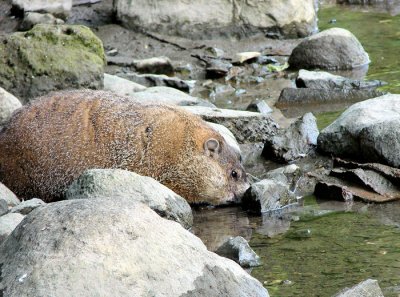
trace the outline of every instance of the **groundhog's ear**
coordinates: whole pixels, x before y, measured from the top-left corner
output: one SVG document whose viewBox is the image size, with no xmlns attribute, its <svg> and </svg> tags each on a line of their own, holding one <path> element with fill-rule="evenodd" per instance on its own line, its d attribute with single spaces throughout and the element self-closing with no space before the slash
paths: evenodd
<svg viewBox="0 0 400 297">
<path fill-rule="evenodd" d="M 211 138 L 206 141 L 205 140 L 204 147 L 205 153 L 206 155 L 211 157 L 216 158 L 218 157 L 218 153 L 220 144 L 219 144 L 218 140 L 214 139 L 215 138 Z"/>
</svg>

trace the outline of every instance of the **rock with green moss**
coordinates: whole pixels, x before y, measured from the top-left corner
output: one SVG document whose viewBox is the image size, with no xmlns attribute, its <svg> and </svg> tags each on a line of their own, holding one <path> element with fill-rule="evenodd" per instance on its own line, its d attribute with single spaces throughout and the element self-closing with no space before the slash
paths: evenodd
<svg viewBox="0 0 400 297">
<path fill-rule="evenodd" d="M 0 85 L 26 103 L 35 97 L 56 90 L 72 88 L 84 88 L 99 89 L 103 87 L 103 74 L 105 63 L 105 57 L 102 43 L 87 27 L 74 25 L 51 25 L 41 24 L 35 26 L 32 30 L 25 32 L 18 32 L 1 38 L 0 43 Z"/>
</svg>

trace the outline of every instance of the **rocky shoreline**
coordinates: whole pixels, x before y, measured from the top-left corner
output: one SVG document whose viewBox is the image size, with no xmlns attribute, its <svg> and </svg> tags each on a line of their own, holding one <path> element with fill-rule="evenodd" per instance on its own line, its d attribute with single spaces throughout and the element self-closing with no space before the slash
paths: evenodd
<svg viewBox="0 0 400 297">
<path fill-rule="evenodd" d="M 215 1 L 204 16 L 204 4 L 200 2 L 188 9 L 184 0 L 149 8 L 148 1 L 54 1 L 53 6 L 46 6 L 46 1 L 35 0 L 30 2 L 14 0 L 0 4 L 0 134 L 13 113 L 39 96 L 64 89 L 105 89 L 144 105 L 159 103 L 179 106 L 209 122 L 234 149 L 242 153 L 244 168 L 250 168 L 263 158 L 275 162 L 276 169 L 251 177 L 252 183 L 241 202 L 244 209 L 257 215 L 297 204 L 299 198 L 313 193 L 324 198 L 381 203 L 400 199 L 400 162 L 397 152 L 400 147 L 399 125 L 400 99 L 397 94 L 385 94 L 377 89 L 384 82 L 342 77 L 324 71 L 358 69 L 365 72 L 370 58 L 354 35 L 347 30 L 336 28 L 317 33 L 316 1 L 288 1 L 284 9 L 280 0 L 270 7 L 234 1 L 230 9 L 226 9 L 223 1 Z M 193 222 L 192 210 L 185 199 L 151 178 L 118 169 L 92 169 L 84 172 L 65 192 L 66 201 L 46 203 L 36 197 L 22 202 L 0 182 L 0 291 L 3 296 L 109 296 L 270 296 L 263 285 L 240 268 L 259 265 L 259 259 L 242 237 L 231 238 L 216 250 L 221 257 L 209 251 L 201 241 L 190 232 Z M 237 98 L 248 91 L 241 86 L 277 80 L 283 76 L 288 84 L 268 100 L 251 100 L 242 111 L 219 105 L 218 96 Z M 319 132 L 314 114 L 307 113 L 297 118 L 287 118 L 281 113 L 299 106 L 326 105 L 344 102 L 353 105 L 328 127 Z M 376 296 L 383 296 L 376 281 L 368 280 L 337 296 L 359 296 L 360 289 L 371 288 Z M 278 13 L 282 9 L 297 11 L 290 20 Z M 296 161 L 309 159 L 319 161 L 313 166 Z"/>
</svg>

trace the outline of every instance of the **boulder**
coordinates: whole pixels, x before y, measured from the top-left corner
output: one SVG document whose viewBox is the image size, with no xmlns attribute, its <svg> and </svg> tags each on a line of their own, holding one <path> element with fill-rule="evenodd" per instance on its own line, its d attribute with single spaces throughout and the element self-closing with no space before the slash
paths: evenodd
<svg viewBox="0 0 400 297">
<path fill-rule="evenodd" d="M 243 111 L 223 109 L 195 106 L 183 107 L 189 111 L 202 117 L 204 120 L 222 125 L 228 128 L 232 132 L 239 144 L 247 143 L 264 142 L 274 135 L 275 135 L 278 129 L 278 125 L 269 117 L 256 112 Z"/>
<path fill-rule="evenodd" d="M 250 188 L 247 191 L 242 199 L 242 206 L 244 209 L 258 214 L 280 209 L 284 207 L 298 202 L 293 192 L 290 191 L 288 185 L 282 183 L 274 180 L 269 179 L 265 179 L 258 182 L 252 184 Z"/>
<path fill-rule="evenodd" d="M 358 40 L 352 33 L 347 30 L 339 28 L 331 28 L 307 38 L 300 43 L 293 51 L 289 58 L 289 63 L 292 68 L 303 69 L 313 69 L 317 68 L 322 69 L 330 69 L 334 70 L 343 69 L 351 69 L 364 66 L 370 63 L 369 57 Z"/>
<path fill-rule="evenodd" d="M 27 215 L 28 214 L 33 210 L 38 207 L 42 206 L 46 204 L 43 200 L 36 198 L 34 198 L 29 200 L 23 201 L 18 205 L 13 207 L 10 211 L 10 213 L 19 213 L 23 215 Z"/>
<path fill-rule="evenodd" d="M 233 260 L 237 262 L 240 266 L 245 267 L 253 267 L 261 265 L 260 257 L 252 250 L 247 241 L 247 240 L 240 236 L 235 237 L 230 238 L 216 250 L 216 253 L 222 256 Z"/>
<path fill-rule="evenodd" d="M 1 276 L 0 289 L 4 296 L 127 296 L 270 296 L 262 284 L 244 271 L 238 264 L 208 251 L 202 241 L 175 222 L 163 219 L 146 206 L 128 199 L 117 203 L 111 199 L 93 199 L 71 200 L 52 203 L 31 212 L 20 226 L 11 234 L 0 248 L 0 258 Z"/>
<path fill-rule="evenodd" d="M 14 111 L 22 106 L 22 105 L 18 98 L 7 92 L 7 91 L 0 87 L 0 127 L 6 123 L 11 116 Z"/>
<path fill-rule="evenodd" d="M 376 98 L 357 103 L 348 108 L 341 116 L 330 125 L 322 130 L 318 138 L 318 149 L 325 153 L 341 157 L 349 157 L 370 162 L 375 162 L 387 164 L 396 167 L 400 167 L 400 156 L 398 152 L 400 149 L 400 130 L 398 129 L 400 122 L 400 95 L 390 94 Z"/>
<path fill-rule="evenodd" d="M 136 92 L 141 91 L 146 89 L 146 87 L 126 79 L 117 76 L 104 73 L 104 90 L 110 91 L 122 96 L 131 96 Z"/>
<path fill-rule="evenodd" d="M 25 32 L 17 32 L 10 35 L 1 37 L 0 44 L 0 85 L 19 98 L 25 103 L 39 95 L 45 94 L 51 91 L 69 88 L 87 88 L 98 89 L 103 87 L 103 72 L 105 61 L 102 43 L 87 27 L 75 25 L 51 25 L 41 24 L 35 26 L 32 30 Z"/>
<path fill-rule="evenodd" d="M 32 0 L 28 1 L 24 0 L 12 0 L 12 4 L 14 11 L 31 12 L 47 12 L 57 16 L 59 16 L 65 19 L 69 14 L 71 10 L 72 6 L 72 0 Z"/>
<path fill-rule="evenodd" d="M 132 94 L 132 99 L 137 101 L 143 104 L 164 104 L 184 106 L 192 106 L 196 105 L 200 106 L 215 107 L 213 104 L 206 100 L 196 97 L 191 96 L 184 92 L 174 88 L 162 86 L 157 87 L 150 87 L 142 91 Z"/>
<path fill-rule="evenodd" d="M 185 92 L 190 93 L 194 87 L 195 81 L 191 80 L 183 80 L 177 77 L 170 77 L 166 75 L 148 74 L 127 73 L 120 76 L 123 77 L 139 84 L 143 85 L 147 87 L 162 86 L 171 87 Z"/>
<path fill-rule="evenodd" d="M 308 113 L 297 120 L 286 129 L 281 131 L 276 135 L 266 141 L 264 147 L 262 154 L 266 158 L 275 160 L 279 162 L 288 162 L 306 156 L 313 151 L 317 144 L 317 139 L 319 132 L 316 121 L 316 119 L 312 113 Z"/>
<path fill-rule="evenodd" d="M 117 199 L 120 197 L 127 197 L 133 201 L 144 203 L 160 215 L 169 219 L 176 221 L 186 228 L 192 227 L 193 219 L 191 209 L 186 200 L 152 178 L 139 175 L 133 172 L 119 169 L 91 169 L 85 171 L 79 178 L 72 183 L 65 193 L 65 198 L 70 199 L 101 198 L 110 198 Z"/>
<path fill-rule="evenodd" d="M 18 213 L 9 213 L 0 217 L 0 245 L 13 231 L 19 223 L 23 220 L 24 216 Z"/>
<path fill-rule="evenodd" d="M 20 202 L 16 195 L 3 184 L 0 181 L 0 199 L 6 200 L 8 204 L 8 206 L 12 206 L 11 207 L 18 205 Z"/>
<path fill-rule="evenodd" d="M 313 0 L 298 1 L 294 0 L 279 1 L 261 0 L 255 3 L 243 0 L 233 1 L 225 0 L 207 1 L 203 0 L 199 1 L 167 0 L 157 1 L 157 5 L 145 0 L 118 0 L 113 2 L 117 17 L 125 27 L 164 34 L 182 36 L 197 39 L 209 39 L 214 37 L 229 36 L 239 37 L 253 35 L 259 33 L 267 34 L 276 37 L 302 37 L 307 36 L 316 31 L 316 6 Z"/>
<path fill-rule="evenodd" d="M 354 287 L 345 289 L 334 296 L 335 297 L 384 297 L 383 293 L 379 285 L 377 280 L 370 279 L 366 279 L 368 280 L 363 281 L 355 286 Z"/>
<path fill-rule="evenodd" d="M 19 29 L 23 31 L 29 30 L 33 28 L 35 25 L 40 24 L 44 24 L 59 25 L 64 24 L 64 20 L 55 17 L 51 14 L 49 13 L 27 12 L 24 15 L 23 21 L 20 25 Z"/>
</svg>

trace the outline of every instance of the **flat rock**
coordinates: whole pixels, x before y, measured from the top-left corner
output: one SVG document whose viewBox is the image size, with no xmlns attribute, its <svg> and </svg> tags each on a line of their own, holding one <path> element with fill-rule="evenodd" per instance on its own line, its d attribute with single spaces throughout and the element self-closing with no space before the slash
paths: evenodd
<svg viewBox="0 0 400 297">
<path fill-rule="evenodd" d="M 316 123 L 316 119 L 312 113 L 308 113 L 297 120 L 286 129 L 281 131 L 270 139 L 266 141 L 262 154 L 266 158 L 275 160 L 279 162 L 288 162 L 306 156 L 316 148 L 319 131 Z"/>
<path fill-rule="evenodd" d="M 10 211 L 10 213 L 19 213 L 23 215 L 27 215 L 28 214 L 33 210 L 38 207 L 42 206 L 46 204 L 43 200 L 36 198 L 34 198 L 29 200 L 23 201 L 18 205 L 13 207 Z"/>
<path fill-rule="evenodd" d="M 384 297 L 383 293 L 380 287 L 377 280 L 369 279 L 368 279 L 350 288 L 345 289 L 342 291 L 332 297 Z"/>
<path fill-rule="evenodd" d="M 93 33 L 89 28 L 78 25 L 57 25 L 39 24 L 29 31 L 25 32 L 17 32 L 0 38 L 0 85 L 17 97 L 25 103 L 40 95 L 46 94 L 51 91 L 72 88 L 78 89 L 82 88 L 99 89 L 103 88 L 103 78 L 105 59 L 102 42 Z"/>
<path fill-rule="evenodd" d="M 400 124 L 400 95 L 391 94 L 357 103 L 348 108 L 341 116 L 330 125 L 322 130 L 318 138 L 318 149 L 325 153 L 340 157 L 347 157 L 357 159 L 361 159 L 365 162 L 383 163 L 397 168 L 400 167 L 400 140 L 400 131 L 398 128 Z"/>
<path fill-rule="evenodd" d="M 139 175 L 133 172 L 119 169 L 92 169 L 86 171 L 76 180 L 71 185 L 66 191 L 65 196 L 68 199 L 104 198 L 113 199 L 117 199 L 120 197 L 127 197 L 133 201 L 140 202 L 145 204 L 162 216 L 179 223 L 186 228 L 190 228 L 193 222 L 193 218 L 190 206 L 185 199 L 178 195 L 152 178 Z M 118 200 L 114 200 L 116 204 Z"/>
<path fill-rule="evenodd" d="M 280 209 L 286 206 L 297 203 L 297 200 L 294 194 L 289 189 L 288 185 L 281 183 L 271 179 L 265 179 L 258 182 L 252 184 L 245 194 L 242 200 L 242 207 L 246 210 L 257 213 L 263 213 L 271 211 Z"/>
<path fill-rule="evenodd" d="M 223 109 L 194 106 L 189 107 L 183 107 L 187 110 L 202 117 L 204 120 L 220 124 L 228 128 L 232 132 L 239 143 L 241 144 L 245 143 L 262 142 L 276 134 L 278 126 L 270 117 L 254 112 Z"/>
<path fill-rule="evenodd" d="M 128 79 L 139 84 L 143 85 L 147 87 L 162 86 L 171 87 L 185 92 L 190 93 L 194 87 L 195 81 L 189 80 L 183 80 L 176 77 L 170 77 L 165 75 L 149 74 L 145 74 L 127 73 L 122 76 Z"/>
<path fill-rule="evenodd" d="M 201 240 L 175 222 L 163 219 L 145 205 L 127 199 L 116 204 L 114 199 L 77 199 L 48 204 L 30 213 L 24 221 L 0 247 L 0 265 L 3 271 L 0 286 L 4 296 L 12 297 L 29 296 L 174 296 L 196 296 L 268 297 L 268 293 L 261 283 L 249 275 L 237 263 L 208 251 Z"/>
<path fill-rule="evenodd" d="M 0 246 L 4 241 L 13 231 L 19 223 L 23 220 L 24 216 L 18 213 L 9 213 L 0 217 Z"/>
<path fill-rule="evenodd" d="M 131 96 L 135 93 L 139 91 L 142 91 L 146 89 L 146 87 L 139 84 L 123 78 L 117 76 L 104 73 L 104 89 L 115 93 L 119 95 L 126 96 Z"/>
<path fill-rule="evenodd" d="M 240 236 L 235 237 L 230 238 L 218 248 L 215 252 L 219 255 L 233 260 L 243 267 L 253 267 L 261 265 L 261 261 L 259 256 L 252 250 L 247 241 L 247 240 Z"/>
<path fill-rule="evenodd" d="M 11 116 L 14 111 L 19 108 L 22 107 L 20 100 L 2 88 L 0 86 L 0 126 L 4 125 L 8 120 Z"/>
<path fill-rule="evenodd" d="M 300 69 L 313 69 L 317 68 L 322 69 L 331 69 L 335 70 L 342 69 L 351 69 L 367 65 L 371 62 L 367 53 L 366 53 L 361 44 L 353 34 L 347 30 L 339 28 L 332 28 L 316 34 L 303 40 L 293 51 L 289 58 L 290 67 Z"/>
</svg>

